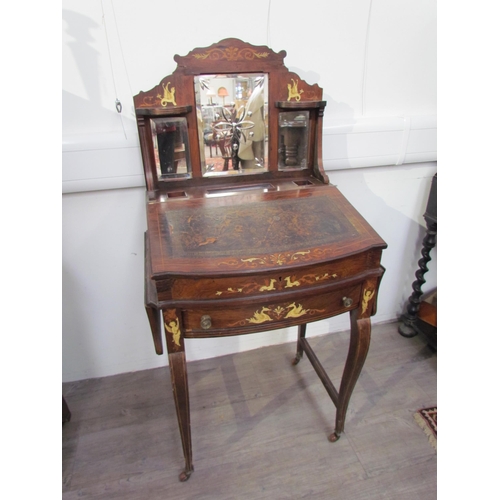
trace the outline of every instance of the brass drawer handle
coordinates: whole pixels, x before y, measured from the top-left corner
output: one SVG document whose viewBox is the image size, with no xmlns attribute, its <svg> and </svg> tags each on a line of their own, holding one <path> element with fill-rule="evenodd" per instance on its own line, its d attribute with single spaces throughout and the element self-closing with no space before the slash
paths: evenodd
<svg viewBox="0 0 500 500">
<path fill-rule="evenodd" d="M 211 328 L 212 325 L 211 318 L 209 315 L 203 315 L 200 322 L 201 328 L 206 330 Z"/>
<path fill-rule="evenodd" d="M 343 304 L 345 308 L 352 306 L 353 302 L 353 300 L 351 298 L 347 297 L 343 297 Z"/>
</svg>

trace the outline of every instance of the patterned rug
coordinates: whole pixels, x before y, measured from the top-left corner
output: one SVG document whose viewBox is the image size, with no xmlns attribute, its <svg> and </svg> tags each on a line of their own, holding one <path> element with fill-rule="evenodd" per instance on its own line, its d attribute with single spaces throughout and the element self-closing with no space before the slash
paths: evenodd
<svg viewBox="0 0 500 500">
<path fill-rule="evenodd" d="M 418 410 L 414 415 L 414 417 L 419 426 L 423 429 L 433 447 L 437 450 L 437 406 Z"/>
</svg>

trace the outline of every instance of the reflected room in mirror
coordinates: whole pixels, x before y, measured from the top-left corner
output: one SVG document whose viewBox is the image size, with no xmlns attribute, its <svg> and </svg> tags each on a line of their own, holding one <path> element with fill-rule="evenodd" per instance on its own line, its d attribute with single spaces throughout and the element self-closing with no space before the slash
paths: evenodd
<svg viewBox="0 0 500 500">
<path fill-rule="evenodd" d="M 237 174 L 253 174 L 268 171 L 268 74 L 259 74 L 236 74 L 202 75 L 194 77 L 202 172 L 204 177 Z"/>
<path fill-rule="evenodd" d="M 279 117 L 279 144 L 278 148 L 279 156 L 279 169 L 284 170 L 294 168 L 306 169 L 309 161 L 308 154 L 309 128 L 309 110 L 302 110 L 300 111 L 294 111 L 280 112 Z"/>
<path fill-rule="evenodd" d="M 191 170 L 191 166 L 189 155 L 187 128 L 187 124 L 186 119 L 182 117 L 170 118 L 163 117 L 151 119 L 151 130 L 153 141 L 154 155 L 158 179 L 166 178 L 185 177 L 190 176 Z"/>
</svg>

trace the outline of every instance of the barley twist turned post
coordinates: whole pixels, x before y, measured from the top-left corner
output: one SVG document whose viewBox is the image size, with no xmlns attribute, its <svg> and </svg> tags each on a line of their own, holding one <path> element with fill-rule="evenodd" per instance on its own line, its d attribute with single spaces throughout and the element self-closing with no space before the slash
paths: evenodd
<svg viewBox="0 0 500 500">
<path fill-rule="evenodd" d="M 420 299 L 423 293 L 422 286 L 425 282 L 424 275 L 428 271 L 427 264 L 431 259 L 430 252 L 436 245 L 437 227 L 437 174 L 435 174 L 432 181 L 432 184 L 426 211 L 424 215 L 427 227 L 427 232 L 422 243 L 423 248 L 421 253 L 422 257 L 418 262 L 419 269 L 415 273 L 416 280 L 412 283 L 413 292 L 409 298 L 406 312 L 401 319 L 402 323 L 398 329 L 399 333 L 405 337 L 412 337 L 418 334 L 415 324 L 420 307 Z"/>
</svg>

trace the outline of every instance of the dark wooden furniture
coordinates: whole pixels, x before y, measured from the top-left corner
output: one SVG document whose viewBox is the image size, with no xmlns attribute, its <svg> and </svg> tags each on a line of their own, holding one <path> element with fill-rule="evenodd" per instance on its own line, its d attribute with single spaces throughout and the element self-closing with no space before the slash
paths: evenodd
<svg viewBox="0 0 500 500">
<path fill-rule="evenodd" d="M 434 319 L 430 322 L 418 317 L 422 303 L 422 285 L 426 282 L 424 277 L 428 270 L 427 264 L 431 260 L 430 251 L 436 246 L 437 226 L 437 174 L 435 174 L 432 180 L 431 188 L 424 217 L 427 227 L 426 234 L 422 242 L 421 258 L 418 262 L 418 268 L 415 274 L 415 280 L 412 285 L 413 291 L 408 300 L 407 309 L 405 313 L 402 317 L 402 322 L 399 327 L 398 331 L 402 336 L 410 338 L 415 336 L 419 333 L 423 333 L 428 339 L 431 348 L 437 349 L 437 327 Z M 428 309 L 427 304 L 424 308 Z"/>
<path fill-rule="evenodd" d="M 195 49 L 186 56 L 175 56 L 178 69 L 150 91 L 139 93 L 134 99 L 147 187 L 147 232 L 145 236 L 145 303 L 157 354 L 163 353 L 162 330 L 164 326 L 172 384 L 185 460 L 180 479 L 185 481 L 193 471 L 189 401 L 185 351 L 185 339 L 248 334 L 297 325 L 299 329 L 295 365 L 306 353 L 337 409 L 335 428 L 329 439 L 336 442 L 343 431 L 348 403 L 368 352 L 371 326 L 370 317 L 375 313 L 378 288 L 384 270 L 380 263 L 385 243 L 339 191 L 330 184 L 322 166 L 321 150 L 323 109 L 322 90 L 316 85 L 308 85 L 283 65 L 285 51 L 276 53 L 267 47 L 251 45 L 236 39 L 227 39 L 206 48 Z M 351 341 L 339 390 L 335 388 L 306 339 L 306 323 L 349 312 L 351 321 Z M 228 170 L 217 170 L 216 162 L 204 148 L 203 130 L 211 124 L 200 125 L 204 104 L 202 94 L 207 88 L 229 74 L 232 80 L 223 87 L 234 87 L 234 99 L 240 99 L 240 109 L 229 104 L 228 112 L 212 125 L 232 140 L 232 167 Z M 187 124 L 186 152 L 189 162 L 183 174 L 164 175 L 155 159 L 155 121 L 171 118 Z M 289 134 L 286 138 L 285 151 L 281 150 L 280 124 L 305 122 L 296 149 Z"/>
<path fill-rule="evenodd" d="M 63 395 L 62 400 L 62 422 L 63 424 L 70 421 L 71 419 L 71 412 L 67 403 Z"/>
</svg>

